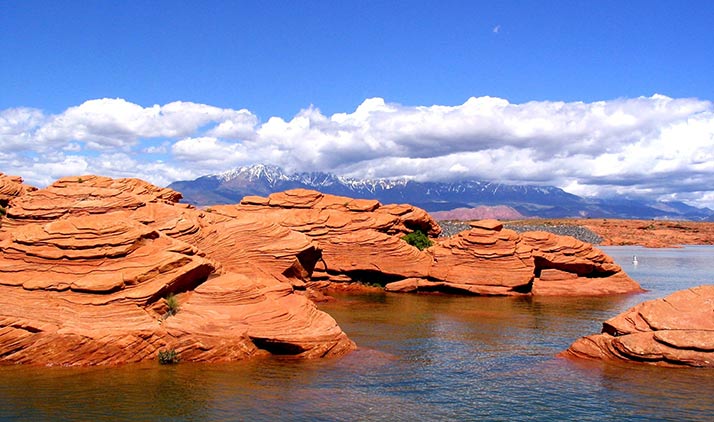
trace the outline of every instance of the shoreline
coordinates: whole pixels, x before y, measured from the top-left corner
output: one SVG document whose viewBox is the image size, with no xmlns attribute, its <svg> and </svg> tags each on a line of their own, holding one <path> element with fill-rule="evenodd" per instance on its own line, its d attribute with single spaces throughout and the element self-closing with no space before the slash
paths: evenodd
<svg viewBox="0 0 714 422">
<path fill-rule="evenodd" d="M 560 235 L 567 235 L 598 246 L 640 246 L 651 248 L 680 247 L 686 245 L 714 245 L 714 222 L 677 221 L 667 220 L 632 220 L 603 218 L 599 219 L 584 219 L 569 218 L 565 219 L 541 219 L 503 220 L 504 227 L 518 232 L 531 231 L 545 231 Z M 449 236 L 454 234 L 462 228 L 469 229 L 468 221 L 438 221 L 444 231 L 444 235 Z"/>
</svg>

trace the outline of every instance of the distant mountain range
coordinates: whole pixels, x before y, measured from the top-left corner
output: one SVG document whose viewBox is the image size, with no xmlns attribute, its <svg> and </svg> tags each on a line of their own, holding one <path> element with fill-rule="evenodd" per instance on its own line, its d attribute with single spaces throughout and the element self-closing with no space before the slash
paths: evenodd
<svg viewBox="0 0 714 422">
<path fill-rule="evenodd" d="M 472 180 L 448 183 L 444 182 L 419 182 L 402 179 L 359 179 L 342 177 L 320 172 L 308 172 L 287 174 L 279 167 L 267 165 L 255 165 L 237 168 L 220 174 L 203 176 L 191 181 L 178 181 L 171 183 L 169 187 L 182 193 L 185 202 L 200 206 L 220 204 L 237 203 L 246 195 L 266 196 L 272 193 L 297 188 L 313 189 L 325 193 L 356 198 L 374 198 L 383 203 L 410 203 L 431 212 L 483 206 L 493 207 L 500 206 L 509 208 L 526 217 L 557 218 L 577 217 L 581 218 L 669 219 L 707 221 L 714 221 L 714 211 L 707 208 L 698 208 L 679 202 L 655 202 L 638 199 L 614 198 L 585 198 L 570 194 L 557 187 L 547 186 L 514 185 Z"/>
</svg>

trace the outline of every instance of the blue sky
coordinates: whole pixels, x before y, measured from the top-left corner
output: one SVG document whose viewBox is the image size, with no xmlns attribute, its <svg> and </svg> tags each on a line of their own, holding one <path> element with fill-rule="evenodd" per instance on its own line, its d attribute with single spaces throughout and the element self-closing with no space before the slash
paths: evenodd
<svg viewBox="0 0 714 422">
<path fill-rule="evenodd" d="M 705 1 L 342 1 L 272 2 L 90 1 L 5 1 L 1 3 L 0 24 L 0 170 L 40 185 L 65 175 L 93 172 L 116 177 L 134 175 L 161 184 L 258 162 L 281 165 L 291 170 L 324 170 L 352 176 L 408 177 L 442 179 L 469 177 L 517 183 L 553 184 L 583 195 L 625 194 L 684 200 L 697 205 L 714 205 L 713 168 L 707 163 L 713 142 L 714 2 Z"/>
</svg>

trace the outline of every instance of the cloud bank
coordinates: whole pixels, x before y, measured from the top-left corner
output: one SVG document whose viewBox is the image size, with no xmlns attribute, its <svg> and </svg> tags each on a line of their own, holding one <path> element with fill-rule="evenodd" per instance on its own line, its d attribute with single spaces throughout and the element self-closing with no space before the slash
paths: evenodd
<svg viewBox="0 0 714 422">
<path fill-rule="evenodd" d="M 275 116 L 262 123 L 249 109 L 234 110 L 183 101 L 145 107 L 120 99 L 92 99 L 54 116 L 32 108 L 13 108 L 0 111 L 0 171 L 23 176 L 28 183 L 43 186 L 62 176 L 93 173 L 116 177 L 140 177 L 160 185 L 255 163 L 276 164 L 289 171 L 326 171 L 353 177 L 405 177 L 421 180 L 481 179 L 500 182 L 554 185 L 579 195 L 640 195 L 658 199 L 682 200 L 695 205 L 714 207 L 714 107 L 710 101 L 653 96 L 586 103 L 540 101 L 514 105 L 503 99 L 490 97 L 470 98 L 462 105 L 405 106 L 374 98 L 367 99 L 353 111 L 326 116 L 314 107 L 304 109 L 288 121 Z"/>
</svg>

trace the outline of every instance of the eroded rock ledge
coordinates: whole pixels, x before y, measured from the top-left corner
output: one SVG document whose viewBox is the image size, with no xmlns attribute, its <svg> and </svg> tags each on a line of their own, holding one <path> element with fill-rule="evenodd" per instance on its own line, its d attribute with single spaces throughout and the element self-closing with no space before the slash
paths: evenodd
<svg viewBox="0 0 714 422">
<path fill-rule="evenodd" d="M 714 367 L 714 285 L 705 285 L 676 292 L 664 298 L 644 302 L 603 323 L 602 333 L 584 337 L 576 341 L 561 356 L 572 358 L 635 362 L 663 366 Z"/>
<path fill-rule="evenodd" d="M 312 287 L 349 282 L 380 283 L 391 292 L 437 291 L 491 295 L 597 295 L 641 292 L 640 286 L 626 275 L 611 258 L 592 245 L 567 236 L 560 236 L 544 232 L 528 232 L 520 234 L 505 228 L 497 220 L 484 220 L 471 223 L 471 229 L 448 238 L 436 238 L 441 231 L 437 223 L 424 211 L 408 205 L 383 205 L 376 201 L 358 200 L 301 189 L 297 189 L 262 197 L 246 197 L 240 204 L 211 207 L 211 211 L 225 216 L 256 215 L 307 235 L 323 250 L 322 259 L 312 277 Z M 432 237 L 434 245 L 423 252 L 401 240 L 402 236 L 418 228 Z"/>
<path fill-rule="evenodd" d="M 340 356 L 356 347 L 330 316 L 318 310 L 309 297 L 333 286 L 359 282 L 384 285 L 388 291 L 441 291 L 487 295 L 572 294 L 613 294 L 641 290 L 609 257 L 585 242 L 541 232 L 517 234 L 491 219 L 473 223 L 471 229 L 450 238 L 437 239 L 441 227 L 424 211 L 410 205 L 383 205 L 377 201 L 353 199 L 297 189 L 262 197 L 246 197 L 240 204 L 200 209 L 178 203 L 180 193 L 136 179 L 117 179 L 88 175 L 61 179 L 45 189 L 35 190 L 16 177 L 0 176 L 4 216 L 0 230 L 0 363 L 59 365 L 116 364 L 154 359 L 160 351 L 175 351 L 183 361 L 233 361 L 270 353 L 307 357 Z M 436 243 L 422 252 L 401 238 L 416 230 L 426 233 Z M 173 294 L 181 309 L 176 314 L 164 299 Z"/>
<path fill-rule="evenodd" d="M 0 229 L 0 363 L 59 365 L 103 365 L 155 360 L 160 351 L 175 351 L 182 361 L 222 361 L 237 360 L 270 353 L 309 357 L 338 356 L 355 348 L 331 316 L 319 311 L 311 301 L 296 292 L 320 257 L 320 251 L 308 237 L 272 223 L 243 216 L 236 218 L 213 216 L 176 202 L 181 194 L 134 179 L 109 179 L 95 175 L 62 179 L 46 189 L 21 191 L 10 201 Z M 172 316 L 164 299 L 173 293 L 181 308 Z"/>
</svg>

